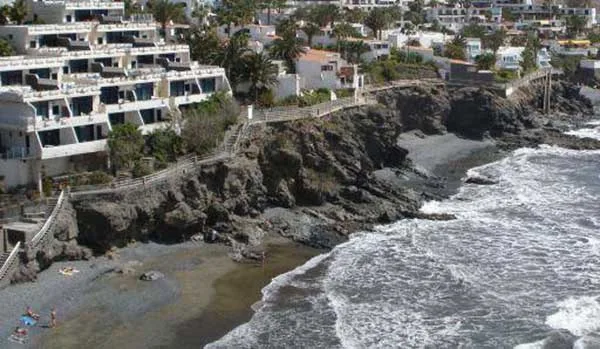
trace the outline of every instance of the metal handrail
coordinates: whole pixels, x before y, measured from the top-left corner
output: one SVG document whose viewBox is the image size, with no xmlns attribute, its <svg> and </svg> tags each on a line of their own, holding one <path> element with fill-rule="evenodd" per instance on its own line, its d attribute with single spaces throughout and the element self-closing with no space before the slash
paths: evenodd
<svg viewBox="0 0 600 349">
<path fill-rule="evenodd" d="M 50 215 L 42 227 L 31 240 L 30 244 L 32 248 L 37 248 L 38 244 L 43 240 L 53 224 L 56 217 L 61 207 L 64 200 L 65 194 L 65 190 L 62 190 L 58 198 L 55 206 L 52 211 Z"/>
<path fill-rule="evenodd" d="M 4 278 L 8 273 L 10 269 L 16 258 L 21 246 L 21 242 L 19 241 L 13 248 L 7 259 L 4 263 L 0 268 L 0 280 L 3 280 Z"/>
</svg>

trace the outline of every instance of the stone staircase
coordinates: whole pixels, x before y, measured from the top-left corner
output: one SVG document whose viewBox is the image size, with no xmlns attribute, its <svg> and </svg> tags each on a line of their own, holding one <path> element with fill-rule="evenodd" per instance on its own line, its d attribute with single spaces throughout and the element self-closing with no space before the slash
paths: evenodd
<svg viewBox="0 0 600 349">
<path fill-rule="evenodd" d="M 10 252 L 5 252 L 0 254 L 0 266 L 4 264 L 7 260 L 10 254 Z"/>
</svg>

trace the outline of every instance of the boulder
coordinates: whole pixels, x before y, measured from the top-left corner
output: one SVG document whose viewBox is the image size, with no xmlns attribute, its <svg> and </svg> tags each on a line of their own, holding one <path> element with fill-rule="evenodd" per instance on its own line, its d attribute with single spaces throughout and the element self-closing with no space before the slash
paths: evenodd
<svg viewBox="0 0 600 349">
<path fill-rule="evenodd" d="M 140 276 L 140 280 L 147 281 L 155 281 L 164 278 L 164 274 L 161 273 L 157 271 L 148 271 Z"/>
</svg>

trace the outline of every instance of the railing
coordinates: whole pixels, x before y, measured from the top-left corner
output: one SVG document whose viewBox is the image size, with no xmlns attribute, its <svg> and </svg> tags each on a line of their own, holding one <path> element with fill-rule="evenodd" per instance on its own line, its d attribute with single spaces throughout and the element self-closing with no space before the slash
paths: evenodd
<svg viewBox="0 0 600 349">
<path fill-rule="evenodd" d="M 18 253 L 20 250 L 21 246 L 21 242 L 17 242 L 17 243 L 12 250 L 8 257 L 4 263 L 0 268 L 0 284 L 4 279 L 10 272 L 13 268 L 15 264 L 17 261 Z"/>
<path fill-rule="evenodd" d="M 65 190 L 62 190 L 58 198 L 55 206 L 42 227 L 34 237 L 30 240 L 29 246 L 33 249 L 37 249 L 46 239 L 48 233 L 54 225 L 56 216 L 57 216 L 60 210 L 65 198 Z"/>
<path fill-rule="evenodd" d="M 155 173 L 135 179 L 127 179 L 113 182 L 107 185 L 93 185 L 72 187 L 70 191 L 71 197 L 86 195 L 108 193 L 139 186 L 143 186 L 171 178 L 180 172 L 184 173 L 199 166 L 208 164 L 231 158 L 239 149 L 241 142 L 247 134 L 251 125 L 266 123 L 299 120 L 297 119 L 322 117 L 343 109 L 377 103 L 374 98 L 367 96 L 343 98 L 306 107 L 284 107 L 259 110 L 255 111 L 252 119 L 242 124 L 238 124 L 236 129 L 230 133 L 229 137 L 223 141 L 221 146 L 212 153 L 201 157 L 193 156 L 179 160 L 176 164 Z"/>
</svg>

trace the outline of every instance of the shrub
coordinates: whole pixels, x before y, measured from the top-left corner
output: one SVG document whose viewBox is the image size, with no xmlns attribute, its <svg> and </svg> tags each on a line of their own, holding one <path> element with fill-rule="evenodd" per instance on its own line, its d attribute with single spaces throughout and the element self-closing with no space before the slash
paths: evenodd
<svg viewBox="0 0 600 349">
<path fill-rule="evenodd" d="M 149 165 L 144 161 L 137 161 L 134 166 L 132 172 L 133 177 L 136 178 L 142 177 L 148 175 L 152 173 L 152 171 Z"/>
<path fill-rule="evenodd" d="M 94 171 L 89 175 L 88 179 L 88 183 L 92 185 L 108 183 L 112 181 L 112 177 L 108 174 L 102 171 Z"/>
<path fill-rule="evenodd" d="M 157 129 L 146 138 L 146 145 L 148 149 L 148 154 L 156 159 L 158 163 L 164 164 L 164 163 L 176 161 L 177 157 L 183 153 L 183 140 L 173 129 Z"/>
<path fill-rule="evenodd" d="M 225 132 L 230 125 L 235 124 L 239 115 L 239 107 L 229 95 L 219 93 L 214 95 L 208 100 L 199 104 L 196 108 L 186 111 L 184 116 L 186 122 L 182 131 L 182 137 L 188 151 L 195 152 L 199 154 L 206 154 L 216 147 L 223 139 Z"/>
<path fill-rule="evenodd" d="M 112 131 L 108 135 L 108 143 L 111 160 L 115 169 L 130 169 L 134 166 L 135 162 L 141 158 L 143 153 L 144 139 L 137 126 L 130 123 L 123 124 L 114 126 Z"/>
<path fill-rule="evenodd" d="M 275 104 L 275 97 L 273 91 L 270 89 L 263 89 L 260 93 L 258 99 L 257 104 L 262 107 L 267 107 L 265 108 L 273 107 Z"/>
<path fill-rule="evenodd" d="M 343 98 L 350 97 L 354 96 L 354 90 L 352 89 L 339 89 L 335 91 L 336 96 L 339 98 Z"/>
</svg>

